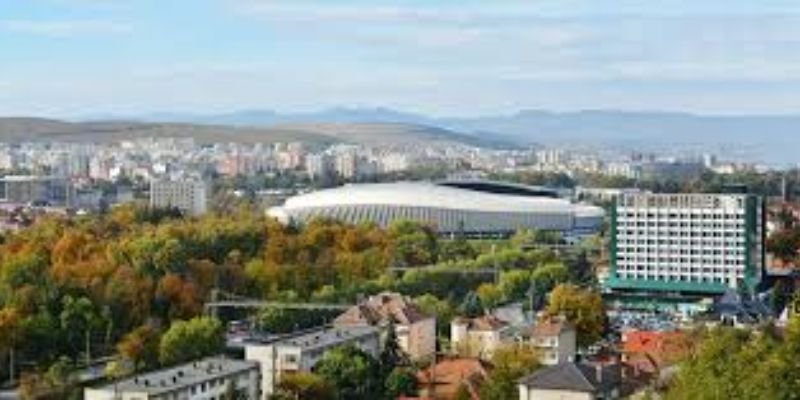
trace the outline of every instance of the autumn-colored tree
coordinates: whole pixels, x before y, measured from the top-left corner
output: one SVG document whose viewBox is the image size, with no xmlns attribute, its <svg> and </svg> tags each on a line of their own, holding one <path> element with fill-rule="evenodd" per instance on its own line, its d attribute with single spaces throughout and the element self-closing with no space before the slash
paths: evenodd
<svg viewBox="0 0 800 400">
<path fill-rule="evenodd" d="M 553 289 L 549 296 L 546 311 L 550 316 L 562 315 L 576 326 L 579 346 L 585 346 L 590 345 L 601 338 L 606 326 L 607 318 L 605 312 L 605 307 L 599 292 L 583 289 L 571 284 L 560 284 Z"/>
<path fill-rule="evenodd" d="M 156 296 L 165 300 L 168 307 L 168 314 L 171 319 L 187 319 L 199 315 L 202 311 L 204 299 L 197 286 L 194 282 L 184 280 L 176 274 L 168 273 L 159 282 Z"/>
<path fill-rule="evenodd" d="M 9 371 L 9 380 L 13 382 L 15 379 L 15 354 L 17 343 L 19 339 L 19 335 L 21 320 L 21 316 L 18 310 L 12 307 L 5 307 L 0 310 L 0 349 L 4 353 L 8 353 Z"/>
<path fill-rule="evenodd" d="M 300 372 L 291 374 L 284 374 L 278 383 L 274 398 L 281 399 L 308 400 L 330 400 L 334 399 L 334 389 L 332 385 L 321 376 L 307 372 Z"/>
<path fill-rule="evenodd" d="M 117 350 L 124 359 L 131 363 L 135 371 L 142 369 L 148 369 L 156 366 L 158 362 L 159 352 L 160 333 L 156 328 L 151 325 L 143 325 L 138 327 L 123 337 L 121 341 L 117 344 Z"/>
</svg>

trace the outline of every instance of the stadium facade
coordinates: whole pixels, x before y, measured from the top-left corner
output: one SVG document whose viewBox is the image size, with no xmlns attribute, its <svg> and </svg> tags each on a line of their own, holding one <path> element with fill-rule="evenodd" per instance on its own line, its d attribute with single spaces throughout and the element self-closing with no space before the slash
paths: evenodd
<svg viewBox="0 0 800 400">
<path fill-rule="evenodd" d="M 414 220 L 431 224 L 442 234 L 462 233 L 471 236 L 490 236 L 507 235 L 522 229 L 533 229 L 559 232 L 567 238 L 574 238 L 597 232 L 603 223 L 605 212 L 600 208 L 592 205 L 576 204 L 561 198 L 553 190 L 514 184 L 482 181 L 456 182 L 410 182 L 367 184 L 356 184 L 318 191 L 289 198 L 283 206 L 269 209 L 268 214 L 285 223 L 294 222 L 300 223 L 315 218 L 330 218 L 352 223 L 372 221 L 384 227 L 396 220 L 403 219 Z"/>
</svg>

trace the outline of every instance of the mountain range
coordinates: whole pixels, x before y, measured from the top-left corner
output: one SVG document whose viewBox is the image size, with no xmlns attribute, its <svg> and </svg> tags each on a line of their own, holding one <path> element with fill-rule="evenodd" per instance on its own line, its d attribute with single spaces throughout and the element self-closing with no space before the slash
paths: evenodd
<svg viewBox="0 0 800 400">
<path fill-rule="evenodd" d="M 763 162 L 775 165 L 797 164 L 800 160 L 800 115 L 771 116 L 767 115 L 704 115 L 670 112 L 640 112 L 605 110 L 566 112 L 527 110 L 505 115 L 470 117 L 436 117 L 384 108 L 332 108 L 316 112 L 298 113 L 281 113 L 269 110 L 248 110 L 218 114 L 165 113 L 143 115 L 84 118 L 72 122 L 27 118 L 0 118 L 0 140 L 105 140 L 149 136 L 192 136 L 204 141 L 226 141 L 265 142 L 295 140 L 329 143 L 336 142 L 365 143 L 423 143 L 427 141 L 452 142 L 499 146 L 521 146 L 544 145 L 630 152 L 652 152 L 680 155 L 714 152 L 727 159 Z"/>
<path fill-rule="evenodd" d="M 161 114 L 139 117 L 146 121 L 173 121 L 221 124 L 237 126 L 263 126 L 315 122 L 340 123 L 396 123 L 420 126 L 436 127 L 468 136 L 525 146 L 536 144 L 622 149 L 632 151 L 684 154 L 690 153 L 715 152 L 732 159 L 783 164 L 800 162 L 796 149 L 800 146 L 800 115 L 704 115 L 674 112 L 643 112 L 608 110 L 591 110 L 571 112 L 556 112 L 537 110 L 525 110 L 506 115 L 471 117 L 434 117 L 384 108 L 332 108 L 316 112 L 302 113 L 280 113 L 269 110 L 249 110 L 215 115 Z"/>
</svg>

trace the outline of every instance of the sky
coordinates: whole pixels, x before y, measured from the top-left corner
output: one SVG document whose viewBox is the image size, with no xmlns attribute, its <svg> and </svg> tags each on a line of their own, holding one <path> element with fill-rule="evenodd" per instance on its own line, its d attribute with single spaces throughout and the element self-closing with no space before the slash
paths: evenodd
<svg viewBox="0 0 800 400">
<path fill-rule="evenodd" d="M 0 114 L 65 117 L 88 115 L 131 115 L 164 112 L 218 113 L 246 109 L 269 109 L 287 112 L 336 107 L 387 107 L 440 116 L 466 116 L 512 113 L 520 109 L 571 110 L 600 109 L 685 111 L 706 114 L 788 114 L 800 112 L 800 0 L 482 0 L 0 0 Z"/>
</svg>

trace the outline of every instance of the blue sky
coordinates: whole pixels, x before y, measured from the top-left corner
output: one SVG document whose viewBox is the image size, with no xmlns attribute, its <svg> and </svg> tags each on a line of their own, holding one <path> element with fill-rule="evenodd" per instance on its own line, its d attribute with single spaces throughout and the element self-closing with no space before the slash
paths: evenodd
<svg viewBox="0 0 800 400">
<path fill-rule="evenodd" d="M 800 2 L 772 0 L 637 1 L 625 0 L 429 0 L 423 1 L 331 0 L 0 0 L 0 115 L 66 116 L 184 111 L 208 113 L 257 108 L 293 111 L 339 106 L 383 106 L 438 115 L 469 115 L 513 112 L 518 109 L 578 110 L 590 109 L 663 110 L 721 114 L 779 114 L 800 112 Z"/>
</svg>

